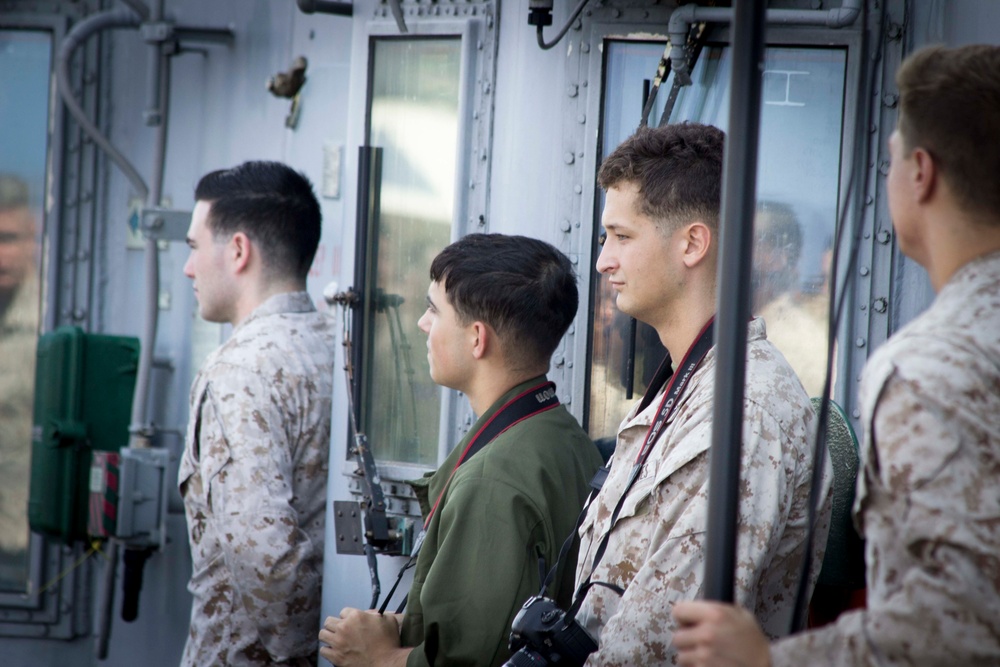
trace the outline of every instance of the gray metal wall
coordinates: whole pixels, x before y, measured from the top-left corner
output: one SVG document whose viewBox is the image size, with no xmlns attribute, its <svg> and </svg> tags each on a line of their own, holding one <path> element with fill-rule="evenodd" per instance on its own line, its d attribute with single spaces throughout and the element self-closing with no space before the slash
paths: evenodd
<svg viewBox="0 0 1000 667">
<path fill-rule="evenodd" d="M 343 146 L 339 199 L 323 198 L 323 246 L 308 288 L 318 302 L 325 283 L 351 284 L 357 153 L 364 132 L 367 38 L 365 22 L 382 6 L 375 0 L 358 0 L 353 18 L 300 14 L 292 0 L 167 0 L 167 15 L 188 26 L 231 27 L 236 37 L 231 46 L 213 46 L 175 58 L 164 193 L 174 208 L 191 208 L 193 185 L 204 172 L 254 158 L 281 159 L 306 172 L 317 185 L 323 178 L 323 145 Z M 587 59 L 579 57 L 583 33 L 575 30 L 555 50 L 541 51 L 535 44 L 534 29 L 526 24 L 528 0 L 506 0 L 500 4 L 499 53 L 493 99 L 494 125 L 490 155 L 489 230 L 540 236 L 578 259 L 582 294 L 588 293 L 593 186 L 594 119 L 585 118 L 589 96 L 597 93 L 599 81 L 589 81 Z M 154 418 L 164 428 L 163 443 L 178 452 L 187 416 L 187 393 L 194 369 L 206 352 L 226 335 L 218 326 L 196 324 L 190 286 L 181 272 L 187 250 L 180 243 L 161 252 L 162 309 L 156 352 Z M 177 665 L 186 632 L 190 600 L 184 588 L 190 568 L 183 515 L 174 512 L 170 520 L 168 549 L 148 561 L 138 621 L 128 624 L 115 620 L 108 665 Z M 129 249 L 125 231 L 131 192 L 126 180 L 113 168 L 107 168 L 95 294 L 96 328 L 107 333 L 139 335 L 142 323 L 142 250 Z M 147 177 L 151 170 L 151 131 L 143 124 L 147 47 L 135 32 L 117 31 L 110 41 L 110 69 L 102 73 L 109 103 L 106 116 L 112 139 Z M 915 1 L 910 4 L 908 49 L 939 40 L 947 43 L 996 42 L 1000 8 L 993 0 Z M 91 640 L 2 639 L 0 645 L 4 665 L 96 665 Z M 370 592 L 363 558 L 336 556 L 329 536 L 323 611 L 334 614 L 343 606 L 365 606 Z M 933 296 L 920 269 L 896 256 L 893 273 L 894 328 L 923 309 Z M 272 97 L 264 88 L 268 77 L 287 68 L 297 54 L 310 59 L 300 122 L 296 131 L 283 126 L 290 102 Z M 564 352 L 565 365 L 555 370 L 560 387 L 572 387 L 571 409 L 580 416 L 587 316 L 582 314 Z M 339 463 L 345 456 L 347 428 L 343 385 L 337 382 L 335 400 L 330 499 L 348 499 L 347 482 Z M 559 3 L 554 22 L 561 24 L 570 3 Z M 384 562 L 383 584 L 398 563 Z"/>
</svg>

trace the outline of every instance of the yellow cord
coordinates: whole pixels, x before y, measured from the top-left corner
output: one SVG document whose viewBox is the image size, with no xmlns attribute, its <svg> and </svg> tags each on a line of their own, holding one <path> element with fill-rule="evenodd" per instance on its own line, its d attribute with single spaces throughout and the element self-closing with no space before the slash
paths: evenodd
<svg viewBox="0 0 1000 667">
<path fill-rule="evenodd" d="M 92 540 L 89 549 L 69 567 L 64 570 L 55 577 L 40 588 L 38 594 L 43 594 L 56 584 L 72 571 L 77 568 L 92 555 L 96 553 L 100 553 L 104 555 L 100 548 L 101 544 L 99 540 Z"/>
</svg>

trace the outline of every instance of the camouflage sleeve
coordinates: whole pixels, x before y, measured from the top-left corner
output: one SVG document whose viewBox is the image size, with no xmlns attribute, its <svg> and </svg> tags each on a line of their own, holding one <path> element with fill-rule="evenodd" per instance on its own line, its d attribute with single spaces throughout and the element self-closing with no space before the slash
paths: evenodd
<svg viewBox="0 0 1000 667">
<path fill-rule="evenodd" d="M 971 414 L 960 387 L 902 379 L 896 374 L 885 383 L 874 416 L 876 462 L 864 511 L 869 586 L 868 609 L 842 615 L 834 625 L 779 641 L 772 646 L 773 667 L 800 665 L 1000 665 L 1000 517 L 1000 498 L 996 485 L 998 462 L 988 437 L 976 437 L 974 422 L 983 417 Z M 963 373 L 957 368 L 951 378 Z"/>
<path fill-rule="evenodd" d="M 218 374 L 210 386 L 208 398 L 201 413 L 201 449 L 225 460 L 220 470 L 209 479 L 208 499 L 220 538 L 225 563 L 248 618 L 254 622 L 261 641 L 275 660 L 307 654 L 315 648 L 320 592 L 321 563 L 312 555 L 318 551 L 298 524 L 296 511 L 291 507 L 293 470 L 292 452 L 278 395 L 259 376 L 238 368 L 227 368 L 224 375 Z"/>
<path fill-rule="evenodd" d="M 671 614 L 672 604 L 677 601 L 702 597 L 704 581 L 704 553 L 707 521 L 708 451 L 703 451 L 657 487 L 650 497 L 648 511 L 657 514 L 661 527 L 650 535 L 628 535 L 629 543 L 644 543 L 644 559 L 635 563 L 622 562 L 622 567 L 635 567 L 635 575 L 627 588 L 616 613 L 609 618 L 601 633 L 599 650 L 590 656 L 586 664 L 591 666 L 622 667 L 629 665 L 676 664 L 676 652 L 671 642 L 675 626 Z M 779 424 L 761 409 L 749 401 L 745 409 L 742 475 L 736 560 L 735 598 L 742 604 L 754 599 L 761 571 L 775 552 L 785 523 L 787 478 L 782 460 Z M 690 437 L 711 438 L 711 423 L 691 433 Z M 670 530 L 661 528 L 672 523 Z"/>
</svg>

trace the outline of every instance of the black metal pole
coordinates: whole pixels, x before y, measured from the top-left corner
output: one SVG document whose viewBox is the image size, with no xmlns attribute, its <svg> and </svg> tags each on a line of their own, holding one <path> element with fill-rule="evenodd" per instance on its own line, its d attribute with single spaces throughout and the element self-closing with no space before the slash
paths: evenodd
<svg viewBox="0 0 1000 667">
<path fill-rule="evenodd" d="M 734 14 L 729 124 L 725 151 L 721 215 L 716 328 L 716 369 L 712 443 L 710 453 L 710 474 L 705 572 L 705 599 L 732 602 L 734 584 L 746 352 L 747 324 L 750 317 L 750 274 L 752 255 L 753 229 L 766 3 L 762 0 L 736 0 Z"/>
<path fill-rule="evenodd" d="M 368 375 L 363 366 L 366 353 L 371 350 L 372 332 L 366 327 L 376 306 L 374 299 L 375 286 L 373 276 L 375 257 L 373 250 L 374 240 L 377 236 L 374 232 L 380 213 L 380 191 L 383 148 L 365 145 L 359 147 L 358 188 L 355 252 L 354 289 L 358 299 L 352 310 L 352 332 L 353 402 L 354 418 L 359 430 L 365 431 L 368 384 Z"/>
</svg>

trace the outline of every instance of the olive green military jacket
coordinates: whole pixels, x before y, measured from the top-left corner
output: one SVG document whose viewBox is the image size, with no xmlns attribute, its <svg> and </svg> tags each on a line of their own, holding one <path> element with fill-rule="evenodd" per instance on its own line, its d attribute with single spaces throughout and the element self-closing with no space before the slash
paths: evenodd
<svg viewBox="0 0 1000 667">
<path fill-rule="evenodd" d="M 573 417 L 562 405 L 515 424 L 460 466 L 445 489 L 447 480 L 470 438 L 509 400 L 546 380 L 541 376 L 510 390 L 483 414 L 435 473 L 413 483 L 425 516 L 444 488 L 444 494 L 431 520 L 417 563 L 402 628 L 402 645 L 415 647 L 408 659 L 408 666 L 435 665 L 500 665 L 510 656 L 507 648 L 511 622 L 525 601 L 540 590 L 540 555 L 546 570 L 556 562 L 562 542 L 573 532 L 593 475 L 602 463 L 598 451 Z M 572 595 L 573 557 L 561 567 L 548 593 L 566 604 Z"/>
</svg>

